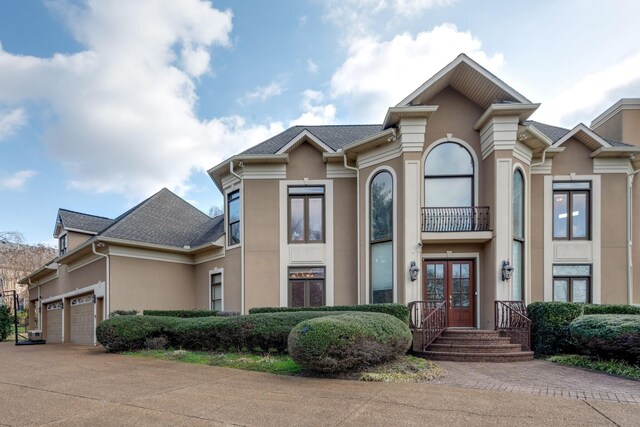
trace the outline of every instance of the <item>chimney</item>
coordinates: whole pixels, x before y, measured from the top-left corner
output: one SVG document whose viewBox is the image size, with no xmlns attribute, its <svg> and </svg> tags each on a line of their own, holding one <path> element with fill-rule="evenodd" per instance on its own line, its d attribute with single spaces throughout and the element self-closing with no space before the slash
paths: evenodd
<svg viewBox="0 0 640 427">
<path fill-rule="evenodd" d="M 604 112 L 594 119 L 590 125 L 591 129 L 604 138 L 612 139 L 637 146 L 640 146 L 640 98 L 623 98 L 610 107 Z"/>
</svg>

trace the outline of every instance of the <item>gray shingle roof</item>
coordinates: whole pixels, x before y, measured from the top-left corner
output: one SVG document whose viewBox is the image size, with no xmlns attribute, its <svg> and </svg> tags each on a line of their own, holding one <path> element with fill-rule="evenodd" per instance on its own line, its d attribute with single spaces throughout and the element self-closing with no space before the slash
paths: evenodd
<svg viewBox="0 0 640 427">
<path fill-rule="evenodd" d="M 192 246 L 193 241 L 208 243 L 207 238 L 219 238 L 222 230 L 216 229 L 214 221 L 218 218 L 211 218 L 165 188 L 123 214 L 114 220 L 111 226 L 99 233 L 100 236 L 161 245 L 177 247 Z"/>
<path fill-rule="evenodd" d="M 85 231 L 91 233 L 97 233 L 113 223 L 113 219 L 72 211 L 65 209 L 59 209 L 58 214 L 64 228 Z"/>
<path fill-rule="evenodd" d="M 548 137 L 554 143 L 561 139 L 565 135 L 571 130 L 559 127 L 550 125 L 535 121 L 525 121 L 524 124 L 527 125 L 532 125 Z M 615 147 L 620 147 L 631 146 L 631 145 L 615 140 L 603 137 L 603 139 Z"/>
<path fill-rule="evenodd" d="M 365 138 L 381 131 L 382 125 L 376 124 L 374 125 L 337 125 L 315 126 L 295 126 L 288 129 L 243 152 L 242 154 L 276 154 L 283 147 L 306 129 L 309 132 L 333 149 L 337 150 L 352 142 Z"/>
<path fill-rule="evenodd" d="M 220 238 L 224 233 L 224 215 L 220 215 L 210 219 L 205 225 L 202 233 L 198 236 L 191 242 L 190 246 L 194 248 L 203 245 L 207 243 L 214 242 Z"/>
</svg>

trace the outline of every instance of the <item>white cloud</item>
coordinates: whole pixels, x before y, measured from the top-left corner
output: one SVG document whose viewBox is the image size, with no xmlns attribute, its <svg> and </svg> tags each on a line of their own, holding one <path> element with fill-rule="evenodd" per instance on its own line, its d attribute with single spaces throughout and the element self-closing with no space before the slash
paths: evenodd
<svg viewBox="0 0 640 427">
<path fill-rule="evenodd" d="M 313 90 L 305 90 L 302 94 L 301 108 L 303 112 L 301 116 L 293 120 L 289 124 L 289 126 L 302 125 L 322 125 L 335 123 L 336 117 L 336 107 L 332 104 L 321 104 L 324 100 L 324 96 L 321 92 Z"/>
<path fill-rule="evenodd" d="M 236 101 L 242 105 L 248 105 L 257 102 L 264 102 L 269 99 L 275 96 L 282 94 L 285 89 L 285 84 L 280 81 L 274 81 L 265 86 L 258 87 L 252 91 L 248 92 Z"/>
<path fill-rule="evenodd" d="M 191 172 L 214 166 L 230 153 L 235 153 L 268 137 L 283 127 L 278 123 L 262 126 L 250 126 L 237 117 L 202 120 L 196 114 L 196 79 L 210 69 L 209 51 L 215 46 L 228 46 L 232 23 L 232 12 L 216 10 L 209 2 L 193 0 L 174 1 L 124 2 L 113 0 L 89 0 L 80 6 L 66 2 L 52 6 L 63 18 L 76 40 L 84 46 L 84 51 L 72 54 L 56 54 L 50 58 L 16 55 L 0 50 L 0 102 L 17 104 L 31 100 L 42 102 L 55 113 L 56 121 L 45 130 L 43 143 L 71 175 L 70 186 L 98 192 L 116 192 L 135 198 L 145 197 L 163 185 L 181 193 L 186 189 Z"/>
<path fill-rule="evenodd" d="M 17 190 L 22 189 L 28 180 L 36 174 L 36 172 L 31 170 L 23 170 L 14 173 L 10 175 L 0 175 L 0 189 L 11 190 Z"/>
<path fill-rule="evenodd" d="M 4 111 L 0 110 L 0 141 L 9 137 L 14 134 L 21 127 L 26 123 L 26 116 L 24 108 L 18 108 L 8 111 Z"/>
<path fill-rule="evenodd" d="M 317 74 L 318 70 L 318 67 L 316 63 L 310 59 L 307 59 L 307 71 L 311 74 Z"/>
<path fill-rule="evenodd" d="M 619 94 L 623 88 L 640 83 L 640 51 L 618 63 L 595 73 L 586 75 L 570 87 L 551 99 L 543 103 L 533 118 L 549 123 L 572 127 L 578 122 L 585 122 L 588 126 L 590 121 L 620 98 Z"/>
<path fill-rule="evenodd" d="M 418 33 L 415 37 L 407 33 L 398 35 L 388 41 L 381 41 L 372 37 L 359 38 L 350 46 L 347 58 L 331 77 L 331 94 L 335 97 L 344 97 L 349 106 L 350 121 L 369 122 L 381 122 L 387 108 L 396 104 L 456 57 L 462 51 L 493 72 L 498 71 L 504 62 L 501 54 L 490 55 L 482 50 L 481 42 L 469 32 L 459 31 L 454 24 L 442 24 L 429 31 Z"/>
</svg>

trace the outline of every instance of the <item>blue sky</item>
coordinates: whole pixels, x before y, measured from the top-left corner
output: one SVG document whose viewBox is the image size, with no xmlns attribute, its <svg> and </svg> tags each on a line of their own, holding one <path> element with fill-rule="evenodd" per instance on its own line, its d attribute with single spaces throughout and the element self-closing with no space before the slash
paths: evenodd
<svg viewBox="0 0 640 427">
<path fill-rule="evenodd" d="M 554 1 L 394 0 L 200 1 L 194 0 L 110 1 L 0 1 L 0 231 L 21 231 L 29 243 L 51 242 L 57 207 L 113 217 L 166 186 L 205 212 L 223 201 L 205 171 L 226 158 L 294 124 L 379 123 L 387 110 L 463 51 L 533 101 L 543 103 L 533 119 L 567 127 L 590 121 L 620 97 L 640 97 L 640 28 L 634 20 L 640 15 L 640 1 Z"/>
</svg>

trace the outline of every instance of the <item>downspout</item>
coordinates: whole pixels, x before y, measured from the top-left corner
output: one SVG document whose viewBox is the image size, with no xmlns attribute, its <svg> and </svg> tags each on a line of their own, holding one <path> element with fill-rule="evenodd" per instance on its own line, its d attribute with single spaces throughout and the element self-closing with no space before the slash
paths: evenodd
<svg viewBox="0 0 640 427">
<path fill-rule="evenodd" d="M 636 174 L 640 173 L 640 169 L 638 169 L 628 173 L 627 185 L 627 269 L 628 267 L 627 276 L 627 296 L 629 305 L 633 305 L 633 261 L 632 256 L 633 234 L 633 182 Z"/>
<path fill-rule="evenodd" d="M 361 261 L 360 257 L 361 253 L 360 228 L 360 188 L 359 184 L 360 180 L 360 175 L 358 167 L 349 167 L 346 153 L 343 153 L 343 159 L 345 168 L 356 172 L 356 180 L 357 220 L 357 282 L 358 286 L 357 299 L 357 304 L 360 305 L 361 303 Z"/>
<path fill-rule="evenodd" d="M 104 320 L 109 319 L 110 308 L 109 304 L 110 304 L 109 296 L 110 292 L 110 260 L 109 256 L 96 251 L 95 242 L 92 242 L 92 249 L 93 253 L 106 259 L 106 274 L 105 278 L 104 313 Z"/>
<path fill-rule="evenodd" d="M 244 215 L 244 181 L 241 176 L 234 172 L 234 164 L 232 160 L 230 163 L 230 172 L 233 176 L 237 177 L 240 181 L 240 196 L 241 212 L 240 231 L 241 237 L 240 241 L 241 247 L 240 246 L 241 254 L 241 314 L 245 314 L 245 257 L 244 236 L 245 238 L 244 229 L 245 218 Z M 227 238 L 227 244 L 228 242 L 228 236 Z"/>
<path fill-rule="evenodd" d="M 546 159 L 546 152 L 552 147 L 550 146 L 549 146 L 542 151 L 541 161 L 530 165 L 530 169 L 534 167 L 540 166 L 545 163 Z"/>
</svg>

